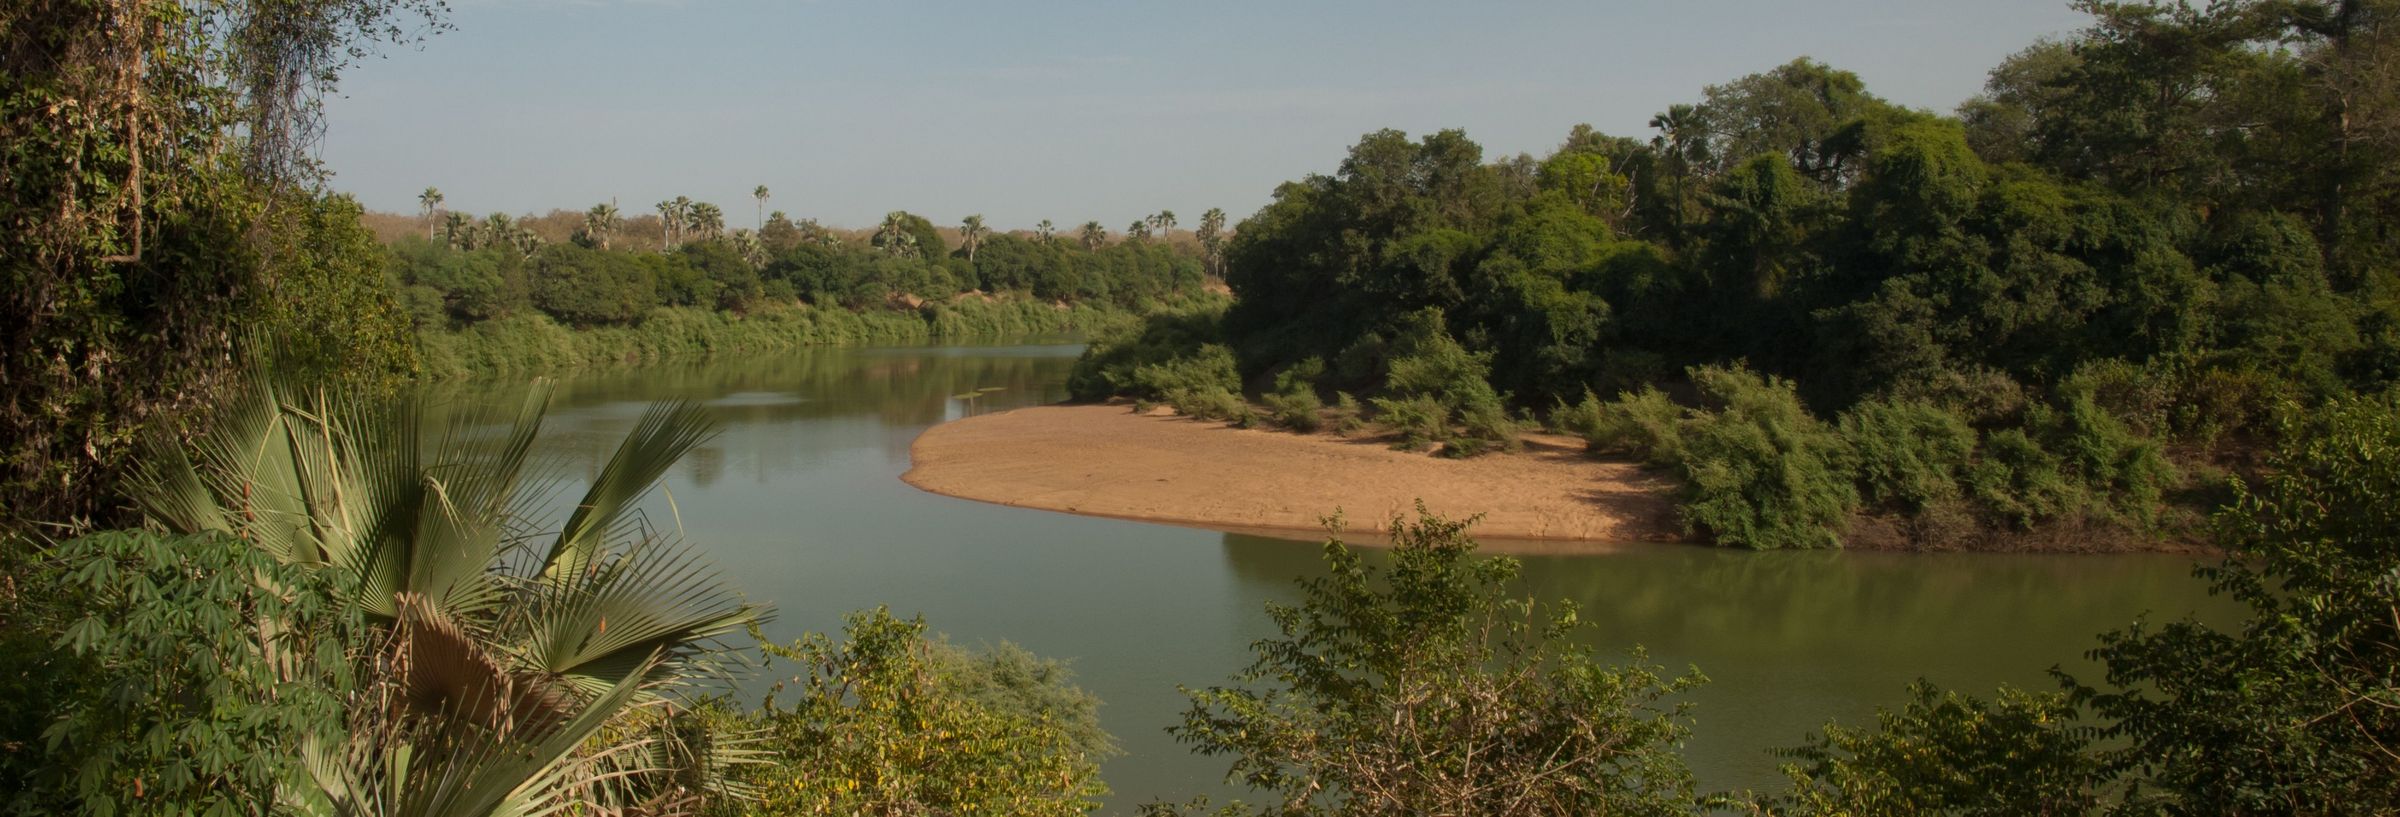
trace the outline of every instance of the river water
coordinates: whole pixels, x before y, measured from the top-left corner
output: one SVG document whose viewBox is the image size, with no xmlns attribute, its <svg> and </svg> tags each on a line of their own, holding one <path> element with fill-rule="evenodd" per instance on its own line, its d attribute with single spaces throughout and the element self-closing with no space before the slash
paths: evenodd
<svg viewBox="0 0 2400 817">
<path fill-rule="evenodd" d="M 681 527 L 751 597 L 776 606 L 768 634 L 783 642 L 809 631 L 839 631 L 843 613 L 885 604 L 968 646 L 1011 641 L 1041 655 L 1071 660 L 1080 684 L 1103 698 L 1102 721 L 1127 750 L 1104 765 L 1114 812 L 1153 799 L 1223 794 L 1223 762 L 1194 756 L 1164 733 L 1185 708 L 1177 686 L 1220 683 L 1249 662 L 1248 643 L 1272 632 L 1263 605 L 1296 600 L 1295 578 L 1320 572 L 1317 543 L 1016 509 L 927 494 L 901 483 L 911 441 L 927 426 L 974 413 L 1059 401 L 1078 345 L 1034 342 L 1003 345 L 819 350 L 578 374 L 559 379 L 541 449 L 564 460 L 570 476 L 594 473 L 648 403 L 680 397 L 712 406 L 723 432 L 676 467 L 651 503 L 654 520 Z M 1769 748 L 1789 746 L 1830 719 L 1861 725 L 1920 676 L 1985 697 L 2000 683 L 2048 690 L 2051 666 L 2092 675 L 2083 655 L 2099 633 L 2137 620 L 2224 610 L 2189 573 L 2191 559 L 2171 556 L 1923 555 L 1827 552 L 1755 553 L 1676 545 L 1633 545 L 1603 556 L 1523 556 L 1525 589 L 1545 599 L 1574 599 L 1606 652 L 1641 645 L 1669 669 L 1697 666 L 1711 681 L 1692 695 L 1697 723 L 1685 753 L 1705 789 L 1774 788 L 1781 780 Z M 454 401 L 513 400 L 521 381 L 484 381 L 448 386 Z"/>
</svg>

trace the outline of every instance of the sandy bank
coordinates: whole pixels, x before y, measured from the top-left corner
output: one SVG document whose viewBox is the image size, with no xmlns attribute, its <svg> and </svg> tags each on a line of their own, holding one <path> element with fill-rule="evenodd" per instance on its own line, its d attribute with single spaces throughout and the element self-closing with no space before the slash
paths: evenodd
<svg viewBox="0 0 2400 817">
<path fill-rule="evenodd" d="M 1455 460 L 1391 450 L 1381 441 L 1236 428 L 1178 417 L 1135 414 L 1122 405 L 1037 407 L 968 418 L 932 427 L 915 441 L 905 482 L 930 492 L 1005 505 L 1230 530 L 1320 533 L 1319 519 L 1340 509 L 1353 530 L 1380 530 L 1395 513 L 1409 513 L 1418 499 L 1443 516 L 1485 515 L 1472 531 L 1492 549 L 1522 552 L 1590 552 L 1615 543 L 1680 539 L 1666 482 L 1630 464 L 1596 461 L 1580 453 L 1580 443 L 1564 438 L 1531 438 L 1524 452 Z"/>
</svg>

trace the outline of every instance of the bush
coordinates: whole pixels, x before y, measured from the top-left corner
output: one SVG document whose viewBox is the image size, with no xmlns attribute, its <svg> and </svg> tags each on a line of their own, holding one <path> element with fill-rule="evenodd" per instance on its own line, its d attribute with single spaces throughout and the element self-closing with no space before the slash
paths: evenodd
<svg viewBox="0 0 2400 817">
<path fill-rule="evenodd" d="M 1192 353 L 1138 366 L 1132 370 L 1129 385 L 1119 392 L 1137 397 L 1165 397 L 1178 393 L 1215 391 L 1239 394 L 1240 386 L 1231 349 L 1219 344 L 1208 344 L 1200 347 Z"/>
<path fill-rule="evenodd" d="M 1976 434 L 1960 416 L 1927 403 L 1872 400 L 1856 406 L 1841 416 L 1838 423 L 1845 450 L 1845 469 L 1855 475 L 1864 502 L 1871 508 L 1909 515 L 1919 515 L 1934 506 L 1958 501 L 1964 494 L 1961 483 L 1970 468 L 1976 445 Z"/>
<path fill-rule="evenodd" d="M 167 814 L 242 813 L 275 800 L 288 781 L 304 774 L 298 748 L 310 739 L 343 734 L 343 700 L 351 681 L 348 655 L 364 651 L 370 637 L 357 612 L 338 602 L 339 572 L 282 564 L 255 545 L 226 535 L 170 536 L 140 531 L 99 533 L 64 543 L 18 586 L 7 582 L 0 650 L 8 666 L 0 681 L 0 809 L 14 813 Z"/>
<path fill-rule="evenodd" d="M 1859 498 L 1851 476 L 1841 466 L 1846 455 L 1839 435 L 1805 411 L 1789 381 L 1762 378 L 1746 370 L 1700 367 L 1691 372 L 1705 396 L 1725 406 L 1717 412 L 1696 412 L 1683 426 L 1681 456 L 1686 500 L 1680 510 L 1689 531 L 1708 534 L 1719 544 L 1765 549 L 1839 546 L 1839 533 Z"/>
<path fill-rule="evenodd" d="M 1303 433 L 1313 433 L 1325 427 L 1325 421 L 1322 415 L 1323 403 L 1313 390 L 1303 390 L 1298 392 L 1270 394 L 1262 398 L 1273 421 L 1284 428 Z"/>
<path fill-rule="evenodd" d="M 1395 447 L 1405 450 L 1421 450 L 1436 443 L 1446 443 L 1454 436 L 1448 422 L 1449 409 L 1430 395 L 1404 398 L 1373 398 L 1372 403 L 1377 409 L 1375 420 L 1378 424 L 1397 437 Z"/>
<path fill-rule="evenodd" d="M 1229 685 L 1186 691 L 1192 705 L 1173 734 L 1203 754 L 1233 759 L 1227 776 L 1275 795 L 1281 815 L 1386 814 L 1684 814 L 1694 802 L 1694 783 L 1676 749 L 1687 730 L 1685 707 L 1666 700 L 1704 682 L 1696 672 L 1669 680 L 1637 651 L 1629 664 L 1610 666 L 1595 659 L 1574 609 L 1507 597 L 1519 565 L 1507 558 L 1475 559 L 1466 522 L 1438 519 L 1420 510 L 1414 524 L 1395 520 L 1389 570 L 1379 570 L 1337 539 L 1326 543 L 1327 576 L 1303 580 L 1299 606 L 1269 605 L 1278 633 L 1254 644 L 1256 660 Z"/>
<path fill-rule="evenodd" d="M 1213 302 L 1198 308 L 1153 314 L 1138 324 L 1102 335 L 1089 344 L 1067 379 L 1069 391 L 1073 399 L 1091 401 L 1118 396 L 1163 399 L 1163 392 L 1138 380 L 1137 372 L 1146 367 L 1171 366 L 1175 361 L 1201 356 L 1205 347 L 1222 342 L 1222 302 Z M 1239 380 L 1229 375 L 1219 386 L 1239 391 Z M 1232 369 L 1228 356 L 1227 373 Z"/>
<path fill-rule="evenodd" d="M 1239 395 L 1218 386 L 1207 386 L 1197 389 L 1175 389 L 1165 394 L 1165 401 L 1174 406 L 1179 413 L 1196 419 L 1229 421 L 1246 428 L 1255 422 L 1252 409 Z"/>
<path fill-rule="evenodd" d="M 1943 690 L 1921 681 L 1911 686 L 1912 699 L 1899 712 L 1880 711 L 1876 728 L 1864 730 L 1831 725 L 1801 747 L 1782 753 L 1795 760 L 1781 768 L 1793 785 L 1792 793 L 1769 801 L 1762 812 L 1790 815 L 1965 815 L 1979 817 L 2088 814 L 2099 804 L 2098 787 L 2108 776 L 2102 761 L 2089 753 L 2088 730 L 2076 727 L 2077 709 L 2064 695 L 2002 690 L 1995 705 Z"/>
<path fill-rule="evenodd" d="M 1097 699 L 1074 687 L 1063 668 L 1009 647 L 980 658 L 926 638 L 922 619 L 901 620 L 880 609 L 848 616 L 843 644 L 815 633 L 790 646 L 765 645 L 767 655 L 796 664 L 806 674 L 773 689 L 760 710 L 743 718 L 765 732 L 757 748 L 765 762 L 736 768 L 759 798 L 741 805 L 743 814 L 778 815 L 986 813 L 1020 815 L 1083 815 L 1108 791 L 1098 778 L 1099 762 L 1114 746 L 1096 724 Z"/>
<path fill-rule="evenodd" d="M 1584 403 L 1571 410 L 1566 421 L 1580 425 L 1576 432 L 1584 437 L 1590 449 L 1597 452 L 1625 454 L 1655 465 L 1672 465 L 1682 459 L 1682 426 L 1687 410 L 1653 387 L 1645 387 L 1641 392 L 1622 395 L 1614 402 L 1602 404 L 1588 394 Z"/>
<path fill-rule="evenodd" d="M 1356 398 L 1348 392 L 1337 392 L 1335 405 L 1332 411 L 1332 423 L 1335 433 L 1347 436 L 1357 433 L 1365 428 L 1367 424 L 1363 414 L 1363 408 Z"/>
</svg>

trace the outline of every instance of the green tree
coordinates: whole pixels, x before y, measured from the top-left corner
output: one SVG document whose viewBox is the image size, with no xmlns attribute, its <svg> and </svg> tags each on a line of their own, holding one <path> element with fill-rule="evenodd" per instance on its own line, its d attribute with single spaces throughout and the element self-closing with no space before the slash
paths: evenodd
<svg viewBox="0 0 2400 817">
<path fill-rule="evenodd" d="M 1107 243 L 1107 231 L 1096 221 L 1087 221 L 1080 229 L 1080 238 L 1083 248 L 1088 251 L 1096 251 Z"/>
<path fill-rule="evenodd" d="M 972 264 L 981 245 L 990 232 L 985 226 L 983 217 L 979 214 L 967 215 L 962 221 L 961 230 L 962 242 L 967 261 Z"/>
<path fill-rule="evenodd" d="M 766 218 L 764 208 L 766 202 L 770 196 L 770 189 L 764 184 L 758 186 L 753 190 L 753 195 L 756 205 L 758 220 L 757 229 L 763 233 L 766 225 Z"/>
<path fill-rule="evenodd" d="M 1174 734 L 1203 755 L 1231 757 L 1230 779 L 1279 798 L 1265 813 L 1364 815 L 1453 814 L 1688 814 L 1695 805 L 1693 782 L 1675 748 L 1687 728 L 1685 706 L 1667 701 L 1703 681 L 1696 672 L 1668 681 L 1636 651 L 1631 664 L 1609 667 L 1572 639 L 1582 626 L 1572 605 L 1542 605 L 1507 595 L 1519 565 L 1509 558 L 1474 559 L 1468 523 L 1431 517 L 1421 511 L 1415 523 L 1396 519 L 1389 568 L 1379 569 L 1337 539 L 1325 544 L 1328 575 L 1303 580 L 1299 606 L 1269 605 L 1278 633 L 1253 645 L 1257 660 L 1228 686 L 1185 691 L 1194 702 Z"/>
<path fill-rule="evenodd" d="M 742 769 L 741 777 L 762 795 L 739 813 L 761 815 L 979 813 L 1013 815 L 1078 815 L 1090 813 L 1107 790 L 1098 777 L 1100 758 L 1115 750 L 1094 717 L 1098 700 L 1076 688 L 1061 668 L 1009 647 L 978 657 L 926 637 L 922 618 L 901 620 L 882 608 L 848 616 L 842 643 L 814 633 L 789 646 L 765 645 L 768 656 L 797 664 L 805 674 L 773 689 L 759 711 L 742 719 L 764 727 L 760 748 L 770 761 Z"/>
<path fill-rule="evenodd" d="M 622 227 L 622 220 L 615 205 L 611 203 L 602 203 L 595 205 L 586 212 L 582 232 L 589 242 L 604 251 L 610 249 L 611 237 Z"/>
<path fill-rule="evenodd" d="M 437 223 L 436 216 L 445 197 L 437 188 L 428 186 L 419 196 L 421 211 L 421 217 L 426 225 L 428 240 L 434 240 Z"/>
</svg>

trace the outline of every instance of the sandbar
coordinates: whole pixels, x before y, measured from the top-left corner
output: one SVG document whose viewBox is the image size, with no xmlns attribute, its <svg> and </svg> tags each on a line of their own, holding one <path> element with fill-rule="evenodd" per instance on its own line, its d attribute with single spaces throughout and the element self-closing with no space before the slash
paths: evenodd
<svg viewBox="0 0 2400 817">
<path fill-rule="evenodd" d="M 1041 406 L 973 416 L 933 426 L 914 441 L 905 482 L 927 492 L 1002 505 L 1232 531 L 1321 537 L 1324 518 L 1339 511 L 1349 529 L 1372 542 L 1397 514 L 1413 518 L 1416 503 L 1443 517 L 1483 516 L 1469 531 L 1488 550 L 1523 553 L 1590 553 L 1618 549 L 1632 542 L 1684 541 L 1670 496 L 1674 482 L 1629 463 L 1593 459 L 1574 438 L 1527 435 L 1523 451 L 1454 459 L 1392 449 L 1387 440 L 1236 427 L 1161 413 L 1136 413 L 1123 404 Z"/>
</svg>

